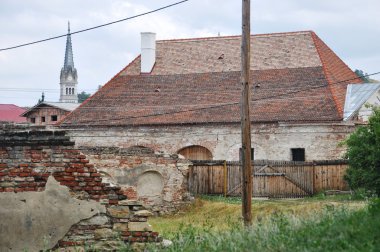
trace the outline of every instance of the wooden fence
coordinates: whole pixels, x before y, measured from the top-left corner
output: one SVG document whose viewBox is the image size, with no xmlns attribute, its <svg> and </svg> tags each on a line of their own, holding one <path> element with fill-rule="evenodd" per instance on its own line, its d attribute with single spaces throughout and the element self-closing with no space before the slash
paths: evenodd
<svg viewBox="0 0 380 252">
<path fill-rule="evenodd" d="M 255 160 L 253 167 L 253 197 L 260 197 L 287 198 L 308 196 L 326 190 L 347 190 L 348 187 L 343 177 L 347 168 L 347 161 L 343 160 L 304 162 L 280 161 Z M 241 195 L 241 166 L 238 162 L 232 161 L 208 160 L 193 160 L 193 164 L 190 168 L 188 184 L 190 192 L 194 194 L 221 194 L 227 196 L 236 196 Z"/>
</svg>

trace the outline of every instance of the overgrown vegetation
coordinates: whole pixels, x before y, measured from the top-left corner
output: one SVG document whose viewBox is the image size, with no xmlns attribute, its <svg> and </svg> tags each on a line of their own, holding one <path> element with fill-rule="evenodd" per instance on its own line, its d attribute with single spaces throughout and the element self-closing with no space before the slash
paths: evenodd
<svg viewBox="0 0 380 252">
<path fill-rule="evenodd" d="M 324 199 L 286 200 L 254 202 L 253 207 L 253 212 L 260 213 L 261 217 L 256 215 L 253 227 L 249 229 L 242 228 L 240 218 L 234 218 L 235 214 L 240 215 L 240 206 L 235 198 L 227 203 L 221 198 L 216 198 L 200 199 L 186 214 L 169 217 L 154 218 L 150 221 L 155 229 L 159 229 L 165 238 L 173 240 L 173 245 L 168 248 L 162 248 L 150 245 L 147 251 L 379 251 L 380 241 L 380 200 L 373 200 L 367 205 L 359 201 L 351 201 L 347 196 L 329 197 Z M 175 226 L 179 228 L 174 230 L 168 226 Z M 162 223 L 167 222 L 167 227 Z M 177 222 L 180 218 L 183 222 Z M 215 218 L 219 222 L 214 222 Z"/>
<path fill-rule="evenodd" d="M 351 134 L 345 142 L 348 146 L 347 155 L 349 162 L 349 166 L 345 178 L 352 189 L 356 190 L 363 188 L 367 191 L 377 193 L 375 194 L 380 195 L 380 108 L 373 108 L 373 114 L 369 119 L 368 125 L 359 127 L 355 132 Z"/>
<path fill-rule="evenodd" d="M 221 196 L 203 196 L 196 199 L 195 203 L 186 209 L 176 215 L 170 216 L 150 218 L 149 223 L 153 225 L 154 229 L 165 236 L 172 237 L 176 232 L 180 231 L 182 227 L 191 225 L 195 228 L 203 229 L 206 228 L 213 231 L 220 231 L 229 230 L 232 226 L 241 225 L 241 199 L 232 197 L 225 198 Z M 299 199 L 263 200 L 254 200 L 252 203 L 252 214 L 254 222 L 267 220 L 274 214 L 282 214 L 286 216 L 295 216 L 305 218 L 318 214 L 327 207 L 331 206 L 336 208 L 343 207 L 350 209 L 357 209 L 362 208 L 365 204 L 361 201 L 351 200 L 356 196 L 348 195 L 325 196 L 322 194 L 314 197 Z"/>
</svg>

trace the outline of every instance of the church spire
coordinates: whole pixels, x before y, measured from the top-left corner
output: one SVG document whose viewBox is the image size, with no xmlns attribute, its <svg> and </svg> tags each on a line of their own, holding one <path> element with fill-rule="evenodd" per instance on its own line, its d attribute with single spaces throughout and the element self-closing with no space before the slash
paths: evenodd
<svg viewBox="0 0 380 252">
<path fill-rule="evenodd" d="M 64 64 L 61 70 L 60 79 L 60 102 L 71 102 L 76 103 L 78 102 L 77 91 L 77 86 L 78 82 L 77 81 L 78 77 L 77 75 L 77 71 L 74 66 L 72 46 L 70 28 L 70 22 L 68 22 L 68 31 L 67 35 L 66 44 Z"/>
<path fill-rule="evenodd" d="M 68 68 L 74 69 L 73 53 L 72 50 L 71 34 L 70 31 L 70 22 L 68 22 L 68 30 L 66 43 L 66 47 L 64 63 L 64 69 L 66 70 L 70 69 Z"/>
</svg>

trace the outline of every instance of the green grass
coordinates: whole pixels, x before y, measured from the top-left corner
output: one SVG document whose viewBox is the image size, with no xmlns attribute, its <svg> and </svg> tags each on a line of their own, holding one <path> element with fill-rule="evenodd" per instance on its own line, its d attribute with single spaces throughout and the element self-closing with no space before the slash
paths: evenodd
<svg viewBox="0 0 380 252">
<path fill-rule="evenodd" d="M 362 201 L 352 201 L 349 196 L 320 196 L 321 198 L 311 198 L 295 200 L 282 200 L 254 201 L 252 205 L 254 218 L 253 226 L 248 229 L 242 228 L 240 216 L 240 200 L 217 197 L 203 197 L 199 199 L 184 213 L 173 216 L 152 218 L 149 222 L 153 225 L 154 229 L 160 231 L 164 238 L 172 240 L 174 245 L 165 249 L 150 245 L 147 251 L 281 251 L 380 251 L 380 200 L 375 200 L 369 205 Z"/>
<path fill-rule="evenodd" d="M 149 222 L 155 230 L 166 236 L 170 237 L 184 226 L 191 226 L 201 229 L 207 228 L 214 231 L 222 231 L 231 229 L 231 224 L 240 226 L 241 220 L 241 198 L 226 198 L 219 196 L 203 196 L 196 199 L 195 203 L 178 214 L 170 216 L 150 218 Z M 352 201 L 348 195 L 341 195 L 337 196 L 328 196 L 321 198 L 289 199 L 273 200 L 252 200 L 252 216 L 254 222 L 265 220 L 276 214 L 282 214 L 286 216 L 295 216 L 305 218 L 309 216 L 318 215 L 320 211 L 327 207 L 336 207 L 334 208 L 344 207 L 348 209 L 358 209 L 364 207 L 364 201 Z"/>
</svg>

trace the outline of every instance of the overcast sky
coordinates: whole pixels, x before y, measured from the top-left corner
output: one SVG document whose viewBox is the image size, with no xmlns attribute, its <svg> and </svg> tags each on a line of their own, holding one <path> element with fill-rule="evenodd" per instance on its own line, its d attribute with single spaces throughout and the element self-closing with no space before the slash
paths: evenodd
<svg viewBox="0 0 380 252">
<path fill-rule="evenodd" d="M 239 35 L 241 31 L 241 0 L 191 0 L 185 3 L 153 14 L 83 33 L 72 35 L 74 61 L 79 77 L 78 91 L 94 92 L 99 85 L 103 85 L 139 54 L 140 48 L 140 32 L 147 31 L 157 32 L 157 39 L 168 39 L 225 35 Z M 312 30 L 334 50 L 351 69 L 361 69 L 368 73 L 380 72 L 380 20 L 379 16 L 380 0 L 251 0 L 251 30 L 252 34 Z M 149 11 L 175 2 L 177 0 L 141 0 L 137 1 L 119 0 L 96 1 L 92 0 L 0 0 L 0 21 L 2 33 L 0 37 L 0 48 L 4 48 L 67 33 L 67 22 L 70 21 L 72 32 Z M 21 106 L 34 106 L 44 90 L 46 101 L 59 101 L 59 74 L 63 65 L 66 38 L 61 38 L 52 41 L 7 51 L 0 51 L 0 104 L 15 104 Z M 380 74 L 372 78 L 380 79 Z"/>
</svg>

